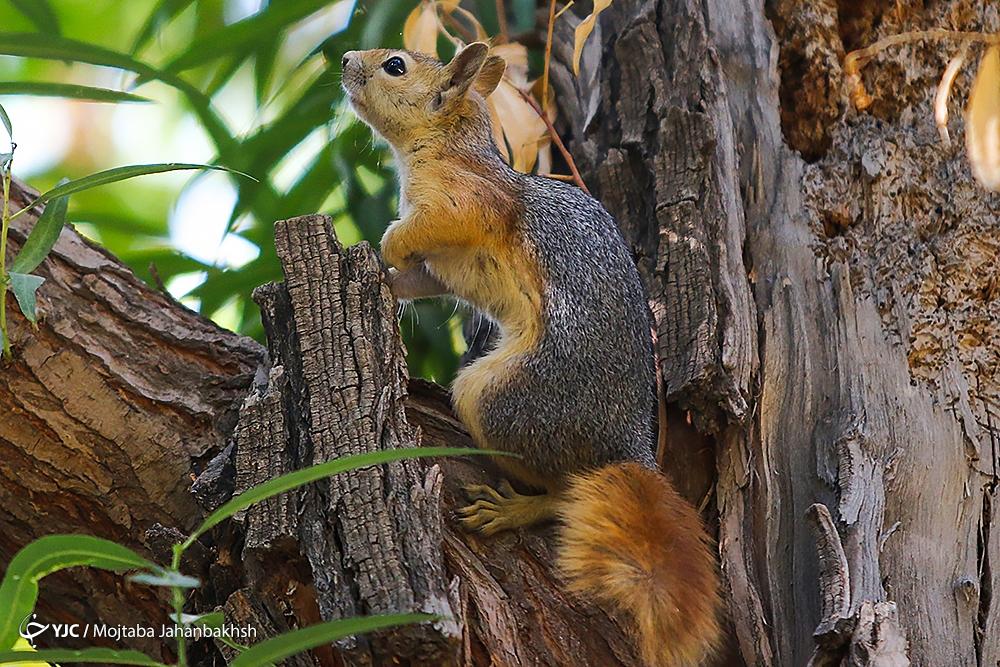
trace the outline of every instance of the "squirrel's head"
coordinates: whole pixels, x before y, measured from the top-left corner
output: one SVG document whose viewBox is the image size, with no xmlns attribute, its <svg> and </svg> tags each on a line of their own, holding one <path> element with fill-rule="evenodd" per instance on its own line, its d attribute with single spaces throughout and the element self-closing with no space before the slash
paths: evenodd
<svg viewBox="0 0 1000 667">
<path fill-rule="evenodd" d="M 489 55 L 489 47 L 485 43 L 475 42 L 461 49 L 447 65 L 429 56 L 404 50 L 379 49 L 346 52 L 342 58 L 343 86 L 354 109 L 362 119 L 397 148 L 404 148 L 408 143 L 439 134 L 447 128 L 457 126 L 456 121 L 464 117 L 478 118 L 486 115 L 483 99 L 495 89 L 503 75 L 506 66 L 502 58 Z"/>
</svg>

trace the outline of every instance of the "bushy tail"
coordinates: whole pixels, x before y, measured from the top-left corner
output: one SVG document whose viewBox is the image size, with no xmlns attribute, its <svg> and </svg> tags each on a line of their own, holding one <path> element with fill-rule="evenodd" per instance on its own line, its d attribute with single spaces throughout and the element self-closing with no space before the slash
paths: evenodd
<svg viewBox="0 0 1000 667">
<path fill-rule="evenodd" d="M 674 667 L 698 665 L 715 650 L 719 641 L 719 579 L 709 538 L 696 510 L 681 497 L 665 477 L 636 463 L 610 465 L 572 478 L 560 510 L 562 521 L 558 564 L 574 592 L 611 603 L 632 615 L 642 655 L 649 667 Z"/>
</svg>

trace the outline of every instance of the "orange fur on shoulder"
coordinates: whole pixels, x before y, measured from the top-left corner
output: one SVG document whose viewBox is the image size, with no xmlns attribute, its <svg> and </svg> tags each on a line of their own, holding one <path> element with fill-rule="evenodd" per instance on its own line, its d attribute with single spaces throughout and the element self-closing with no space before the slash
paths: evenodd
<svg viewBox="0 0 1000 667">
<path fill-rule="evenodd" d="M 720 639 L 718 575 L 708 536 L 696 509 L 684 500 L 665 477 L 634 462 L 609 466 L 571 478 L 559 510 L 562 521 L 558 565 L 569 581 L 569 588 L 588 597 L 609 602 L 632 615 L 642 656 L 650 667 L 686 667 L 700 664 L 718 645 Z"/>
</svg>

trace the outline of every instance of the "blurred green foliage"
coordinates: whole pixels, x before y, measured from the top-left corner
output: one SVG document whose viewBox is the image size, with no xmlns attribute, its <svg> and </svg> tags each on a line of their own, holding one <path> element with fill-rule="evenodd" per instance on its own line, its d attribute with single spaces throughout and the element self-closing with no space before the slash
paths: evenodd
<svg viewBox="0 0 1000 667">
<path fill-rule="evenodd" d="M 159 110 L 155 124 L 140 129 L 153 137 L 198 137 L 207 154 L 186 155 L 188 145 L 171 145 L 171 155 L 146 155 L 148 162 L 206 161 L 252 175 L 256 181 L 230 174 L 211 177 L 227 180 L 236 202 L 225 221 L 213 220 L 208 229 L 229 230 L 252 247 L 252 260 L 233 263 L 194 257 L 178 248 L 169 223 L 179 197 L 207 176 L 141 179 L 82 193 L 72 199 L 69 218 L 77 227 L 116 254 L 151 284 L 177 285 L 176 279 L 186 276 L 191 286 L 183 301 L 219 323 L 260 339 L 263 335 L 259 314 L 249 295 L 256 285 L 282 278 L 272 239 L 272 221 L 320 211 L 333 217 L 340 240 L 348 245 L 365 239 L 375 244 L 396 213 L 396 184 L 388 153 L 346 107 L 339 83 L 339 55 L 346 50 L 401 45 L 401 25 L 418 0 L 0 0 L 0 97 L 14 116 L 8 94 L 28 94 L 42 82 L 114 88 L 152 99 Z M 44 190 L 64 177 L 73 178 L 137 159 L 123 157 L 130 147 L 121 146 L 125 120 L 115 110 L 138 105 L 70 103 L 74 130 L 58 161 L 24 177 L 32 186 Z M 402 327 L 412 373 L 444 382 L 452 377 L 462 345 L 454 303 L 424 302 L 403 313 Z M 535 0 L 508 0 L 507 9 L 512 32 L 528 29 L 534 24 Z M 465 2 L 489 31 L 497 28 L 495 0 Z M 17 137 L 19 143 L 47 140 L 42 136 Z M 223 231 L 207 242 L 221 244 Z"/>
</svg>

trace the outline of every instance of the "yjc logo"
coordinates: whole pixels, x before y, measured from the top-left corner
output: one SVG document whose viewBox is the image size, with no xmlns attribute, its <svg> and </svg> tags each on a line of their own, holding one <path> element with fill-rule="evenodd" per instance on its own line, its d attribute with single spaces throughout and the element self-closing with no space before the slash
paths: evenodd
<svg viewBox="0 0 1000 667">
<path fill-rule="evenodd" d="M 49 625 L 36 622 L 33 620 L 38 616 L 32 613 L 23 620 L 19 628 L 19 635 L 23 638 L 34 648 L 34 639 L 44 633 L 49 629 Z"/>
<path fill-rule="evenodd" d="M 81 625 L 77 624 L 45 624 L 36 622 L 37 615 L 33 612 L 23 620 L 19 628 L 19 635 L 27 641 L 35 649 L 34 639 L 46 632 L 51 630 L 55 638 L 80 638 Z"/>
</svg>

